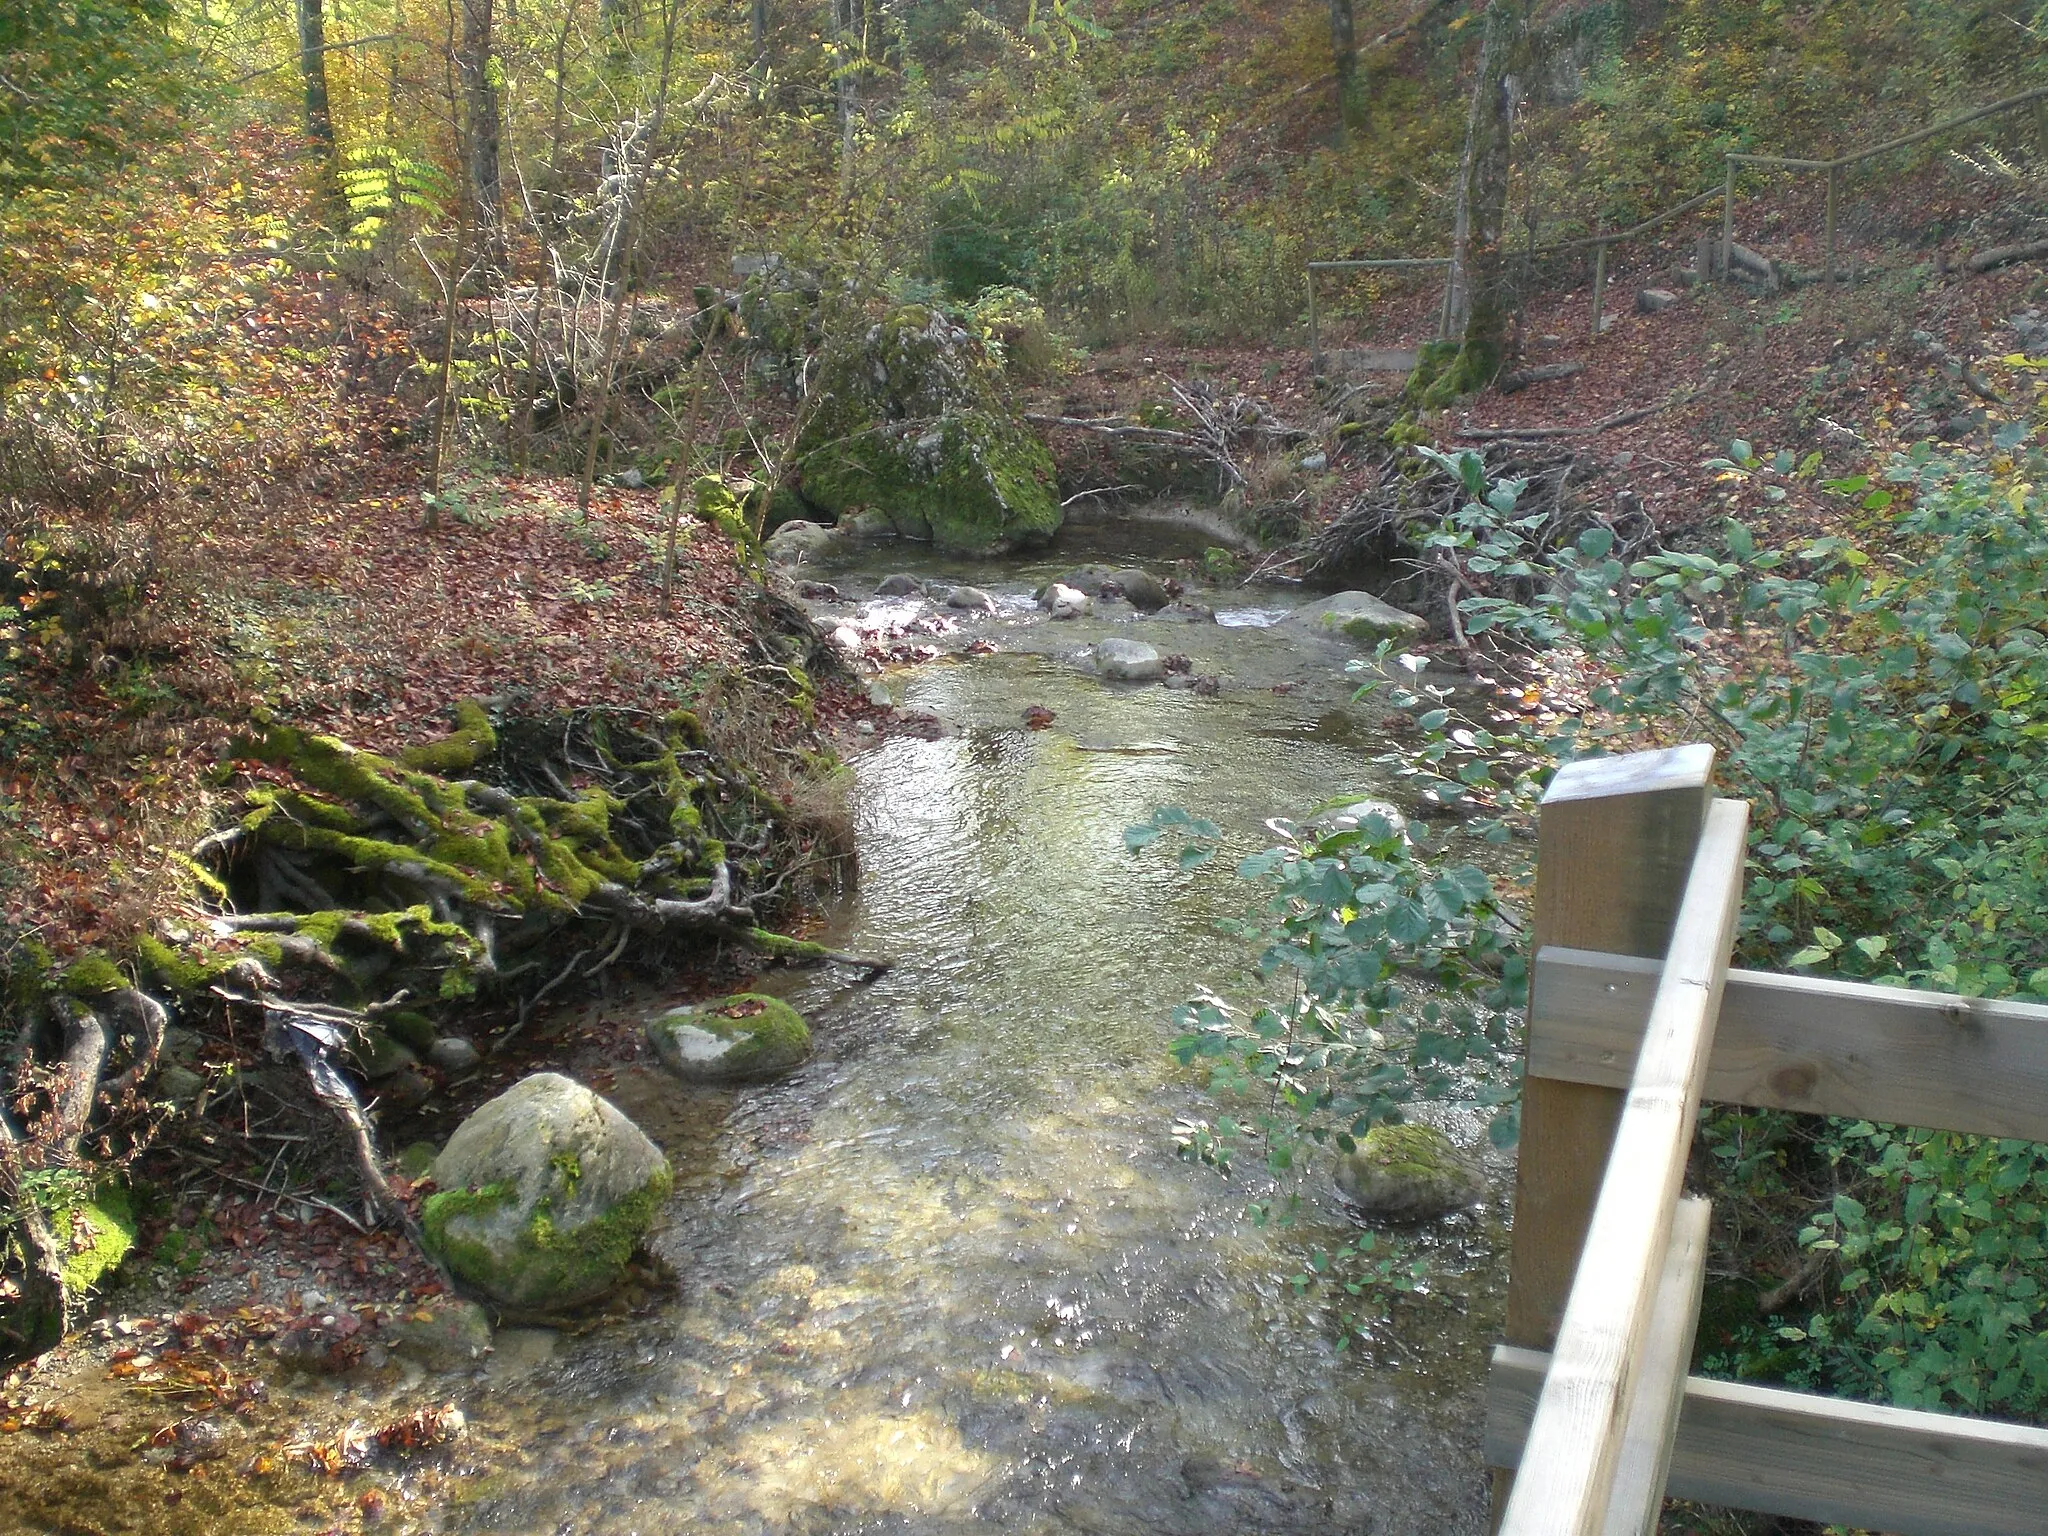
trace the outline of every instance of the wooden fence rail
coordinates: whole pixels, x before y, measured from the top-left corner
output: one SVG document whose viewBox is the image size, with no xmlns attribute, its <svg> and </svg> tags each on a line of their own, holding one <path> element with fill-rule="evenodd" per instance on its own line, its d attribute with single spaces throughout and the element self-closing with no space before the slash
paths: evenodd
<svg viewBox="0 0 2048 1536">
<path fill-rule="evenodd" d="M 1726 154 L 1724 182 L 1625 229 L 1530 247 L 1527 258 L 1591 249 L 1595 256 L 1591 303 L 1591 335 L 1601 334 L 1609 249 L 1637 238 L 1717 199 L 1723 204 L 1719 242 L 1702 234 L 1702 277 L 1711 244 L 1716 276 L 1727 278 L 1733 254 L 1737 172 L 1740 166 L 1826 173 L 1823 280 L 1831 284 L 1838 278 L 1837 245 L 1838 204 L 1842 172 L 1871 159 L 1912 146 L 1986 118 L 2048 103 L 2048 87 L 2039 87 L 1993 102 L 1915 131 L 1829 159 L 1734 153 Z M 1315 273 L 1341 269 L 1453 267 L 1453 256 L 1310 261 L 1307 265 L 1310 358 L 1319 369 L 1322 361 Z M 1455 277 L 1451 273 L 1439 313 L 1439 336 L 1449 334 Z M 1846 275 L 1853 281 L 1853 264 Z"/>
<path fill-rule="evenodd" d="M 1505 1343 L 1495 1353 L 1488 1395 L 1487 1458 L 1496 1469 L 1495 1512 L 1507 1536 L 1639 1536 L 1654 1530 L 1666 1494 L 1785 1515 L 1935 1536 L 2016 1536 L 2048 1530 L 2048 1429 L 1839 1401 L 1787 1390 L 1688 1378 L 1710 1213 L 1705 1201 L 1680 1198 L 1686 1160 L 1702 1099 L 2048 1141 L 2048 1007 L 1729 969 L 1746 852 L 1747 804 L 1709 798 L 1712 749 L 1697 746 L 1569 765 L 1547 793 L 1540 821 L 1533 976 Z"/>
</svg>

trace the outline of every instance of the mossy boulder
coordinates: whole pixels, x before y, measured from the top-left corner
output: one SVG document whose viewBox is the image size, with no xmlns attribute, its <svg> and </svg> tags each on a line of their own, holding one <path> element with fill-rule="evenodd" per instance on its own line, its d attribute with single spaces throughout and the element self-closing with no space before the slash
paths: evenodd
<svg viewBox="0 0 2048 1536">
<path fill-rule="evenodd" d="M 1054 465 L 1045 444 L 1007 406 L 1000 391 L 1001 365 L 982 339 L 934 308 L 912 305 L 893 310 L 857 337 L 827 349 L 814 385 L 817 403 L 795 444 L 803 497 L 812 504 L 840 516 L 863 506 L 882 512 L 899 535 L 930 541 L 945 551 L 981 555 L 1045 543 L 1062 523 Z"/>
<path fill-rule="evenodd" d="M 1384 640 L 1412 642 L 1425 638 L 1430 628 L 1427 620 L 1395 607 L 1366 592 L 1346 591 L 1306 604 L 1284 619 L 1279 627 L 1284 631 L 1307 632 L 1369 648 Z"/>
<path fill-rule="evenodd" d="M 1346 1199 L 1369 1217 L 1395 1221 L 1427 1221 L 1478 1202 L 1486 1192 L 1484 1168 L 1440 1131 L 1427 1125 L 1391 1124 L 1374 1127 L 1355 1151 L 1338 1157 L 1335 1182 Z"/>
<path fill-rule="evenodd" d="M 438 1192 L 426 1201 L 421 1218 L 428 1246 L 460 1281 L 508 1310 L 529 1314 L 557 1312 L 596 1299 L 615 1286 L 674 1180 L 665 1156 L 622 1112 L 584 1086 L 556 1073 L 540 1073 L 524 1080 L 478 1109 L 458 1128 L 432 1166 Z"/>
<path fill-rule="evenodd" d="M 714 1083 L 766 1078 L 791 1070 L 809 1056 L 811 1041 L 809 1027 L 796 1009 L 776 997 L 747 993 L 669 1010 L 648 1024 L 649 1039 L 663 1063 L 687 1081 Z"/>
</svg>

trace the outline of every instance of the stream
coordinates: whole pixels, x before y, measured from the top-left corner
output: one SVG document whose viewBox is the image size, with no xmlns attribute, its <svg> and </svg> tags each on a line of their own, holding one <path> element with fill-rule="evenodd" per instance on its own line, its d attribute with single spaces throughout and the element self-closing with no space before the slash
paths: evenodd
<svg viewBox="0 0 2048 1536">
<path fill-rule="evenodd" d="M 1225 1178 L 1176 1158 L 1171 1126 L 1217 1108 L 1168 1054 L 1172 1007 L 1205 986 L 1245 996 L 1244 955 L 1213 924 L 1246 904 L 1235 859 L 1271 840 L 1261 822 L 1374 788 L 1366 717 L 1349 708 L 1341 652 L 1267 628 L 1301 599 L 1279 588 L 1209 591 L 1219 623 L 1109 616 L 1054 625 L 1031 605 L 1032 590 L 1086 559 L 1163 567 L 1157 539 L 1077 529 L 1052 556 L 972 566 L 891 547 L 819 572 L 855 599 L 891 571 L 973 582 L 997 599 L 996 614 L 965 619 L 940 649 L 992 640 L 992 655 L 944 654 L 884 675 L 897 705 L 943 722 L 936 739 L 889 733 L 854 754 L 860 881 L 820 938 L 899 963 L 870 986 L 832 968 L 770 978 L 812 1021 L 819 1054 L 787 1080 L 734 1093 L 684 1089 L 659 1073 L 624 1074 L 612 1096 L 672 1153 L 679 1185 L 649 1244 L 676 1276 L 670 1299 L 582 1337 L 508 1328 L 486 1372 L 410 1386 L 460 1403 L 472 1424 L 470 1467 L 411 1504 L 406 1526 L 451 1532 L 700 1533 L 860 1532 L 1458 1533 L 1484 1530 L 1481 1367 L 1499 1326 L 1504 1198 L 1416 1238 L 1436 1264 L 1427 1295 L 1404 1300 L 1368 1343 L 1343 1349 L 1327 1295 L 1291 1284 L 1309 1252 L 1354 1230 L 1320 1166 L 1301 1183 L 1305 1213 L 1294 1225 L 1255 1226 L 1243 1211 L 1272 1186 L 1256 1171 Z M 1097 680 L 1085 649 L 1110 633 L 1143 639 L 1224 680 L 1218 696 Z M 1226 854 L 1190 874 L 1165 853 L 1127 854 L 1122 829 L 1169 803 L 1219 822 Z M 1449 1114 L 1438 1121 L 1468 1143 L 1481 1132 Z M 1024 727 L 1032 705 L 1052 711 L 1049 728 Z"/>
</svg>

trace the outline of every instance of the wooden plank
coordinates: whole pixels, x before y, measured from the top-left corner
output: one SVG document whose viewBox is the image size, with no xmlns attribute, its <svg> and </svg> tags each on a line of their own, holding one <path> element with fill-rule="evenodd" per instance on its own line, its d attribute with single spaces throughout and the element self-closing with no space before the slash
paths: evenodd
<svg viewBox="0 0 2048 1536">
<path fill-rule="evenodd" d="M 1668 1496 L 1831 1524 L 1932 1536 L 2037 1536 L 2048 1523 L 2048 1429 L 1835 1400 L 1787 1390 L 1694 1377 L 1688 1378 L 1666 1488 Z M 1488 1463 L 1511 1466 L 1518 1460 L 1550 1360 L 1542 1353 L 1503 1345 L 1495 1350 L 1488 1389 L 1485 1452 Z"/>
<path fill-rule="evenodd" d="M 1501 1527 L 1510 1536 L 1595 1536 L 1602 1528 L 1691 1143 L 1741 897 L 1748 819 L 1747 802 L 1719 799 L 1708 809 L 1640 1052 L 1516 1482 Z"/>
<path fill-rule="evenodd" d="M 1706 1199 L 1688 1198 L 1678 1202 L 1616 1470 L 1602 1536 L 1656 1536 L 1695 1335 L 1702 1292 L 1711 1205 Z"/>
<path fill-rule="evenodd" d="M 1978 999 L 1821 978 L 1730 970 L 1704 1094 L 1711 1100 L 2048 1143 L 2048 1005 Z M 1555 948 L 1538 952 L 1534 980 L 1526 1071 L 1543 1078 L 1615 1088 L 1628 1082 L 1657 980 L 1657 964 L 1633 957 Z"/>
<path fill-rule="evenodd" d="M 1708 805 L 1713 749 L 1696 746 L 1569 764 L 1557 774 L 1546 794 L 1540 820 L 1534 942 L 1662 958 Z M 1553 1345 L 1624 1099 L 1617 1087 L 1526 1077 L 1522 1099 L 1505 1336 L 1510 1344 L 1547 1350 Z M 1510 1477 L 1504 1473 L 1494 1479 L 1493 1510 L 1496 1521 L 1505 1508 Z"/>
<path fill-rule="evenodd" d="M 1713 748 L 1696 746 L 1570 764 L 1555 777 L 1542 806 L 1533 931 L 1535 943 L 1662 958 L 1706 812 Z M 1623 1082 L 1594 1086 L 1538 1079 L 1525 1083 L 1506 1324 L 1507 1342 L 1545 1350 L 1553 1344 L 1623 1102 Z"/>
</svg>

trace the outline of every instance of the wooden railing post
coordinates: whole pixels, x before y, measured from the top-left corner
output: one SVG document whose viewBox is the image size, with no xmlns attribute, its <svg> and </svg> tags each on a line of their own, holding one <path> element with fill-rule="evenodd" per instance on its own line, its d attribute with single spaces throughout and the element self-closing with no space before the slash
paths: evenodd
<svg viewBox="0 0 2048 1536">
<path fill-rule="evenodd" d="M 1533 939 L 1535 950 L 1554 945 L 1660 959 L 1664 956 L 1710 801 L 1713 748 L 1699 745 L 1570 764 L 1556 775 L 1541 809 Z M 1626 1095 L 1619 1089 L 1530 1077 L 1524 1083 L 1505 1339 L 1508 1345 L 1547 1351 L 1553 1347 Z M 1496 1476 L 1495 1517 L 1505 1506 L 1508 1474 Z"/>
</svg>

